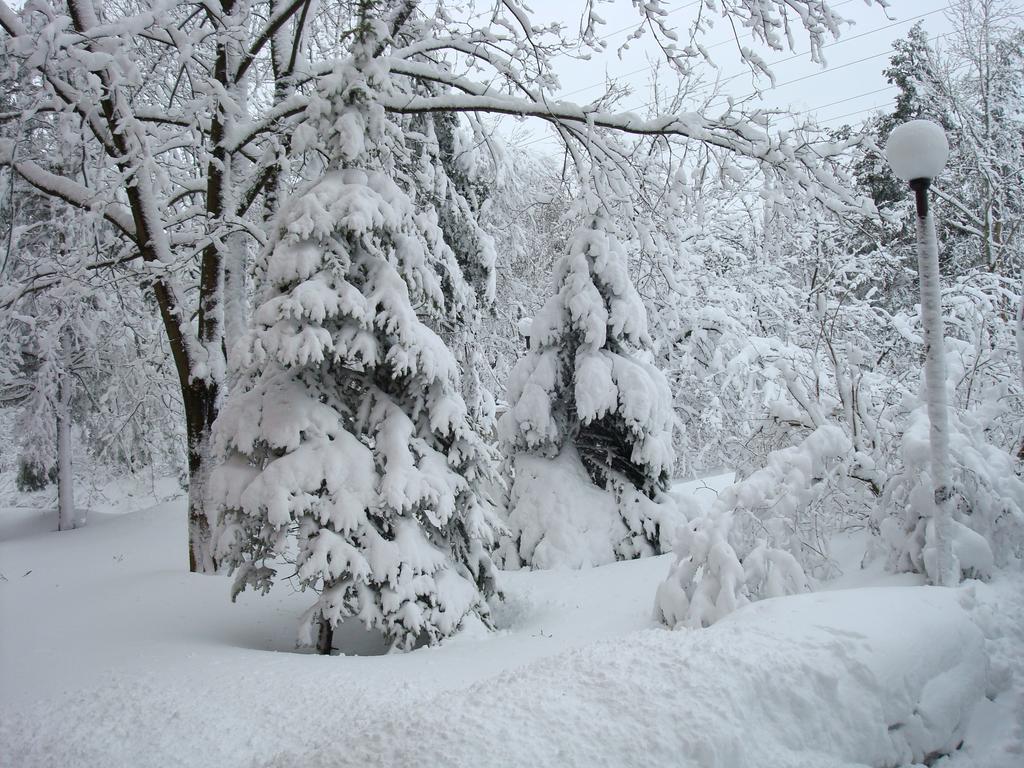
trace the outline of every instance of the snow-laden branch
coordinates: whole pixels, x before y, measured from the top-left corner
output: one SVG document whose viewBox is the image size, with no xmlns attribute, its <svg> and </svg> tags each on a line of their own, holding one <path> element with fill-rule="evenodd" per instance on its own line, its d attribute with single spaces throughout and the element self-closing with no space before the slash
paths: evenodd
<svg viewBox="0 0 1024 768">
<path fill-rule="evenodd" d="M 51 112 L 58 112 L 68 107 L 65 103 L 56 99 L 52 99 L 34 105 L 30 114 L 35 114 Z M 0 123 L 12 122 L 26 117 L 26 112 L 20 109 L 0 112 Z"/>
<path fill-rule="evenodd" d="M 0 0 L 0 26 L 12 37 L 17 37 L 25 34 L 27 30 L 18 18 L 17 15 L 6 2 Z"/>
<path fill-rule="evenodd" d="M 228 134 L 224 143 L 228 152 L 233 153 L 243 148 L 260 135 L 268 131 L 273 130 L 278 121 L 302 113 L 310 102 L 307 96 L 296 93 L 291 95 L 286 99 L 267 111 L 260 120 L 246 123 L 241 122 L 235 123 L 227 128 Z"/>
<path fill-rule="evenodd" d="M 629 134 L 648 136 L 661 135 L 675 135 L 698 140 L 728 149 L 734 149 L 741 145 L 748 145 L 750 156 L 759 156 L 769 151 L 770 143 L 766 134 L 756 135 L 749 124 L 738 122 L 734 125 L 728 126 L 709 121 L 697 113 L 684 113 L 645 119 L 632 112 L 614 113 L 594 112 L 573 103 L 561 101 L 539 103 L 495 94 L 466 95 L 450 94 L 441 96 L 381 96 L 378 100 L 388 112 L 410 114 L 440 112 L 483 112 L 524 117 L 534 117 L 553 122 L 581 123 Z"/>
<path fill-rule="evenodd" d="M 238 81 L 243 77 L 265 46 L 274 36 L 292 17 L 299 9 L 308 4 L 311 0 L 291 0 L 269 19 L 265 27 L 252 43 L 240 62 L 234 74 L 234 81 Z"/>
<path fill-rule="evenodd" d="M 166 109 L 158 107 L 149 107 L 142 105 L 134 106 L 134 115 L 140 121 L 145 122 L 179 126 L 185 128 L 191 128 L 194 124 L 194 120 L 180 113 L 171 113 Z"/>
<path fill-rule="evenodd" d="M 103 200 L 93 191 L 66 177 L 57 175 L 50 172 L 31 161 L 17 161 L 11 164 L 15 171 L 30 184 L 43 192 L 58 198 L 76 207 L 97 212 L 125 235 L 134 240 L 136 236 L 135 227 L 130 213 L 123 205 Z"/>
<path fill-rule="evenodd" d="M 842 142 L 797 144 L 769 134 L 745 119 L 711 120 L 694 111 L 645 119 L 633 112 L 611 113 L 597 111 L 565 101 L 546 101 L 542 103 L 496 94 L 451 94 L 437 96 L 380 95 L 379 102 L 387 111 L 400 114 L 413 114 L 439 112 L 480 112 L 539 118 L 560 127 L 583 126 L 639 136 L 673 136 L 697 141 L 753 159 L 787 174 L 811 192 L 818 188 L 827 191 L 837 199 L 822 194 L 815 196 L 832 210 L 862 209 L 862 205 L 849 190 L 822 167 L 822 162 L 860 143 L 857 137 Z"/>
</svg>

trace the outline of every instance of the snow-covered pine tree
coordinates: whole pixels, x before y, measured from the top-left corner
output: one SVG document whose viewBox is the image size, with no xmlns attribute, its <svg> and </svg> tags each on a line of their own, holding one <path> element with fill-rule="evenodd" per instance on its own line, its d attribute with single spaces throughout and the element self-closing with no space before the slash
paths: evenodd
<svg viewBox="0 0 1024 768">
<path fill-rule="evenodd" d="M 462 372 L 462 392 L 473 422 L 481 432 L 491 432 L 494 427 L 495 397 L 481 385 L 479 374 L 483 364 L 478 342 L 483 312 L 494 306 L 497 252 L 493 238 L 480 223 L 481 211 L 487 199 L 487 184 L 481 179 L 472 147 L 466 144 L 457 114 L 440 112 L 436 114 L 413 115 L 406 132 L 415 157 L 409 175 L 411 185 L 415 188 L 417 205 L 435 221 L 443 238 L 434 249 L 455 262 L 442 270 L 447 317 L 436 329 L 454 354 Z M 428 93 L 439 91 L 435 86 Z"/>
<path fill-rule="evenodd" d="M 421 638 L 433 644 L 454 633 L 470 615 L 489 622 L 487 598 L 495 589 L 489 551 L 496 519 L 481 486 L 493 471 L 486 446 L 470 424 L 458 384 L 458 365 L 443 341 L 416 313 L 440 319 L 446 308 L 439 263 L 453 270 L 452 259 L 435 259 L 445 240 L 435 218 L 419 214 L 411 198 L 392 178 L 394 157 L 404 151 L 401 136 L 373 99 L 387 84 L 387 71 L 371 56 L 379 26 L 363 14 L 361 47 L 347 66 L 338 69 L 309 111 L 312 124 L 333 150 L 336 167 L 284 205 L 265 257 L 265 290 L 248 343 L 247 373 L 226 403 L 217 424 L 215 445 L 228 458 L 211 479 L 215 505 L 223 509 L 217 552 L 236 573 L 235 594 L 249 585 L 264 592 L 271 587 L 280 558 L 290 558 L 294 533 L 296 575 L 302 588 L 314 589 L 319 596 L 304 616 L 299 642 L 312 645 L 315 626 L 319 652 L 330 652 L 333 627 L 352 616 L 381 631 L 397 649 L 408 649 Z"/>
<path fill-rule="evenodd" d="M 581 566 L 663 552 L 675 531 L 669 505 L 655 503 L 660 493 L 666 491 L 673 462 L 672 432 L 674 424 L 670 390 L 662 373 L 652 364 L 645 308 L 629 276 L 626 254 L 608 215 L 594 207 L 556 267 L 554 278 L 555 293 L 532 321 L 529 353 L 517 364 L 510 377 L 508 392 L 509 409 L 500 421 L 500 434 L 513 460 L 515 474 L 508 517 L 516 552 L 507 551 L 504 558 L 511 564 L 519 560 L 538 568 L 559 565 Z"/>
</svg>

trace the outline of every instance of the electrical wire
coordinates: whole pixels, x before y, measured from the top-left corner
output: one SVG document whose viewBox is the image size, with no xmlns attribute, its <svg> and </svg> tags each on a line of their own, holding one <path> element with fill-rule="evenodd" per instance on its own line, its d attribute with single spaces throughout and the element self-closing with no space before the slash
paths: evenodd
<svg viewBox="0 0 1024 768">
<path fill-rule="evenodd" d="M 758 95 L 767 90 L 773 90 L 830 74 L 843 69 L 875 59 L 890 55 L 897 51 L 893 46 L 883 52 L 863 57 L 857 60 L 778 83 L 768 89 L 754 91 L 737 98 L 733 98 L 733 102 L 741 102 Z M 866 92 L 824 105 L 805 109 L 805 113 L 832 106 L 836 103 L 840 103 L 887 90 L 886 88 Z M 544 141 L 557 140 L 557 137 L 547 135 L 518 144 L 518 148 L 524 148 Z M 657 100 L 653 100 L 624 111 L 637 111 L 657 104 Z M 724 95 L 710 102 L 708 106 L 729 102 L 730 97 Z M 935 36 L 934 41 L 937 42 L 951 36 L 953 32 Z M 886 103 L 875 107 L 850 113 L 851 115 L 869 111 L 886 106 Z M 769 65 L 770 66 L 790 60 L 797 57 L 791 57 Z M 928 15 L 949 8 L 945 7 L 922 15 Z M 896 25 L 892 24 L 871 32 L 876 32 Z M 841 119 L 837 117 L 828 120 Z M 735 75 L 728 79 L 735 79 Z M 653 71 L 653 67 L 649 68 Z"/>
</svg>

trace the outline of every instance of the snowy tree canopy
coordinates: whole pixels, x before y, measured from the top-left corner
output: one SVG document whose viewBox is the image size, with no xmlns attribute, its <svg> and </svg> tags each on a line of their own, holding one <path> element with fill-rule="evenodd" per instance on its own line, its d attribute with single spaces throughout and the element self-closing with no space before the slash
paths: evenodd
<svg viewBox="0 0 1024 768">
<path fill-rule="evenodd" d="M 103 217 L 122 242 L 117 259 L 128 276 L 151 289 L 179 379 L 189 447 L 191 566 L 199 570 L 213 568 L 203 506 L 210 429 L 228 384 L 226 354 L 246 321 L 245 279 L 253 252 L 262 249 L 270 236 L 265 225 L 292 190 L 322 173 L 326 136 L 318 132 L 324 88 L 351 74 L 361 20 L 372 17 L 378 44 L 368 55 L 388 82 L 374 97 L 377 117 L 395 129 L 402 115 L 462 114 L 476 127 L 482 113 L 538 118 L 549 123 L 577 157 L 589 156 L 614 177 L 630 180 L 629 140 L 661 135 L 721 148 L 751 159 L 768 173 L 788 176 L 830 207 L 857 210 L 861 204 L 830 170 L 830 160 L 859 140 L 809 143 L 770 133 L 734 108 L 716 117 L 690 111 L 647 118 L 550 98 L 558 86 L 555 61 L 565 51 L 602 48 L 601 21 L 591 5 L 584 6 L 580 38 L 572 39 L 561 25 L 543 23 L 517 2 L 504 2 L 482 17 L 471 6 L 428 8 L 415 0 L 219 3 L 216 7 L 183 0 L 155 5 L 145 0 L 98 8 L 85 0 L 64 3 L 34 2 L 19 10 L 0 3 L 3 54 L 22 74 L 18 101 L 9 107 L 12 120 L 46 112 L 77 137 L 93 170 L 87 182 L 46 165 L 16 142 L 1 154 L 17 174 L 40 191 Z M 843 19 L 818 0 L 736 0 L 715 7 L 771 48 L 794 44 L 788 33 L 795 27 L 805 31 L 816 54 L 839 30 Z M 700 45 L 679 46 L 661 1 L 636 5 L 638 34 L 653 34 L 669 62 L 701 57 Z"/>
</svg>

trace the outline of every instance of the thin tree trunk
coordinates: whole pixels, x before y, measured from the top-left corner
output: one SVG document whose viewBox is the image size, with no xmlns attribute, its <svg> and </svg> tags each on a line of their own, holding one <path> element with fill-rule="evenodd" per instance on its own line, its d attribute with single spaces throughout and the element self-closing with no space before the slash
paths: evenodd
<svg viewBox="0 0 1024 768">
<path fill-rule="evenodd" d="M 63 531 L 78 528 L 74 500 L 70 413 L 70 384 L 65 381 L 60 385 L 60 403 L 58 408 L 56 429 L 58 504 L 58 530 Z"/>
<path fill-rule="evenodd" d="M 328 620 L 321 616 L 319 620 L 318 634 L 316 646 L 316 653 L 322 655 L 330 655 L 333 647 L 333 640 L 334 628 Z"/>
<path fill-rule="evenodd" d="M 190 571 L 210 573 L 217 571 L 213 552 L 213 533 L 206 511 L 206 487 L 210 469 L 209 445 L 213 422 L 216 418 L 220 388 L 226 372 L 224 325 L 224 301 L 225 261 L 221 246 L 214 240 L 203 248 L 200 264 L 197 322 L 198 341 L 206 356 L 206 378 L 192 382 L 191 375 L 181 383 L 190 382 L 191 395 L 185 402 L 189 444 L 189 539 Z M 227 115 L 220 108 L 213 112 L 209 134 L 212 150 L 206 170 L 206 214 L 211 221 L 221 221 L 229 212 L 229 187 L 232 158 L 225 143 Z M 229 70 L 229 29 L 219 27 L 214 72 L 215 81 L 227 92 L 232 92 L 234 87 Z M 229 19 L 235 8 L 234 0 L 221 0 L 220 6 L 225 19 Z"/>
<path fill-rule="evenodd" d="M 63 531 L 85 526 L 84 512 L 80 519 L 76 513 L 74 498 L 74 476 L 72 460 L 71 411 L 74 384 L 69 374 L 72 342 L 70 333 L 66 326 L 61 332 L 60 348 L 64 369 L 60 377 L 56 418 L 57 482 L 58 486 L 58 530 Z"/>
<path fill-rule="evenodd" d="M 189 478 L 188 501 L 189 565 L 191 572 L 213 573 L 217 570 L 213 552 L 213 531 L 206 513 L 207 482 L 211 467 L 209 448 L 212 426 L 217 413 L 217 398 L 219 387 L 208 382 L 197 381 L 186 391 L 185 410 L 188 429 L 188 460 Z"/>
<path fill-rule="evenodd" d="M 247 278 L 249 263 L 249 255 L 244 233 L 236 232 L 226 236 L 227 255 L 224 266 L 224 326 L 225 350 L 229 353 L 234 345 L 243 335 L 248 325 L 248 304 L 247 299 L 248 289 Z"/>
<path fill-rule="evenodd" d="M 216 562 L 213 556 L 213 532 L 205 511 L 206 479 L 208 472 L 208 462 L 204 460 L 197 471 L 190 471 L 188 494 L 188 524 L 189 570 L 194 573 L 216 573 Z"/>
<path fill-rule="evenodd" d="M 1024 291 L 1019 298 L 1015 330 L 1015 336 L 1018 355 L 1018 360 L 1020 367 L 1020 375 L 1022 387 L 1024 387 Z M 1018 451 L 1018 458 L 1024 460 L 1024 441 L 1023 439 Z"/>
</svg>

